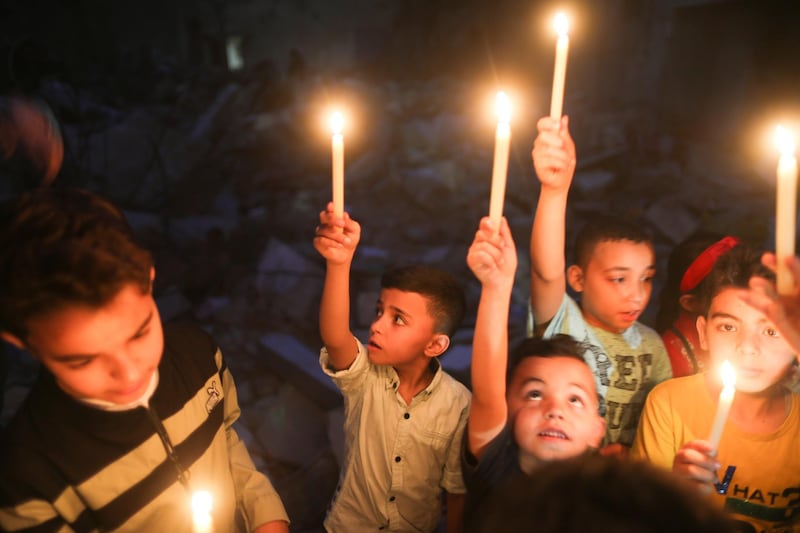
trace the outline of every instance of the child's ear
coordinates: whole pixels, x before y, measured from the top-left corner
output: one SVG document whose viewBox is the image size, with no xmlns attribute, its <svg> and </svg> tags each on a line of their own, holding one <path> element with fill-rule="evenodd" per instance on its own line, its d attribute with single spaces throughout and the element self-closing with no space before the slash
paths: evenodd
<svg viewBox="0 0 800 533">
<path fill-rule="evenodd" d="M 579 292 L 583 292 L 584 286 L 584 277 L 582 269 L 578 265 L 574 264 L 568 267 L 566 274 L 566 278 L 569 285 L 574 291 Z"/>
<path fill-rule="evenodd" d="M 696 320 L 696 326 L 698 333 L 699 341 L 700 345 L 703 350 L 708 351 L 708 347 L 706 337 L 706 333 L 705 329 L 707 324 L 705 316 L 699 315 Z"/>
<path fill-rule="evenodd" d="M 682 309 L 692 314 L 699 314 L 700 311 L 699 306 L 699 302 L 697 298 L 693 295 L 689 294 L 684 294 L 679 297 L 679 303 Z"/>
<path fill-rule="evenodd" d="M 448 349 L 450 343 L 450 339 L 448 335 L 441 333 L 436 333 L 434 335 L 426 346 L 424 352 L 427 357 L 436 357 L 442 354 Z"/>
<path fill-rule="evenodd" d="M 594 421 L 593 436 L 593 447 L 599 448 L 605 435 L 606 429 L 606 421 L 603 417 L 598 414 Z"/>
</svg>

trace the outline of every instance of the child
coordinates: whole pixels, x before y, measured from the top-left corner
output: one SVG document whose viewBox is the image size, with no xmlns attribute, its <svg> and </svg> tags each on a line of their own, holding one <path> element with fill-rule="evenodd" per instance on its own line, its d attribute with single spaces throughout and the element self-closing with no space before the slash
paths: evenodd
<svg viewBox="0 0 800 533">
<path fill-rule="evenodd" d="M 741 244 L 719 258 L 709 276 L 709 285 L 702 298 L 704 311 L 697 322 L 701 343 L 709 352 L 714 371 L 671 380 L 656 387 L 648 397 L 632 452 L 633 457 L 646 459 L 698 484 L 706 492 L 715 492 L 714 500 L 752 531 L 796 531 L 800 524 L 800 509 L 797 497 L 800 492 L 800 456 L 795 451 L 800 436 L 800 395 L 791 392 L 782 385 L 796 358 L 796 352 L 778 333 L 774 324 L 762 313 L 742 301 L 741 294 L 753 275 L 769 279 L 771 274 L 759 261 L 759 253 Z M 736 370 L 735 394 L 719 445 L 716 449 L 706 440 L 710 434 L 722 385 L 717 369 L 727 359 Z"/>
<path fill-rule="evenodd" d="M 155 274 L 150 254 L 138 246 L 121 212 L 108 202 L 88 192 L 72 190 L 40 190 L 22 196 L 5 212 L 0 229 L 0 333 L 5 340 L 29 352 L 42 363 L 41 375 L 8 428 L 0 453 L 0 529 L 7 531 L 190 531 L 192 527 L 191 493 L 208 490 L 213 496 L 212 525 L 215 532 L 242 530 L 264 532 L 288 532 L 288 519 L 280 499 L 266 476 L 258 472 L 232 426 L 240 414 L 234 384 L 217 345 L 202 331 L 186 325 L 162 325 L 151 290 Z"/>
<path fill-rule="evenodd" d="M 485 217 L 468 252 L 467 263 L 482 285 L 474 336 L 471 373 L 473 393 L 462 464 L 468 488 L 465 510 L 465 525 L 472 527 L 484 513 L 482 506 L 492 493 L 522 473 L 531 475 L 544 464 L 576 456 L 601 443 L 606 424 L 598 411 L 599 406 L 593 375 L 583 358 L 580 345 L 567 335 L 555 335 L 549 339 L 525 339 L 508 358 L 507 328 L 511 294 L 517 263 L 516 249 L 506 221 L 502 219 L 498 234 L 494 234 L 490 219 Z"/>
<path fill-rule="evenodd" d="M 656 319 L 656 328 L 660 333 L 670 358 L 673 378 L 692 374 L 705 370 L 708 359 L 708 353 L 700 347 L 696 325 L 696 320 L 699 313 L 699 296 L 704 288 L 707 276 L 718 257 L 740 242 L 736 238 L 699 233 L 677 244 L 669 256 L 667 278 L 659 297 L 660 304 Z"/>
<path fill-rule="evenodd" d="M 313 245 L 326 260 L 327 266 L 320 311 L 320 330 L 324 345 L 320 355 L 320 364 L 342 391 L 345 401 L 346 460 L 335 497 L 325 522 L 326 530 L 333 532 L 376 531 L 435 531 L 442 518 L 441 493 L 447 491 L 447 531 L 459 531 L 465 489 L 459 462 L 459 450 L 471 395 L 465 387 L 443 371 L 437 358 L 449 348 L 450 338 L 463 316 L 465 304 L 462 290 L 450 275 L 430 267 L 413 267 L 385 272 L 367 347 L 355 339 L 349 327 L 350 306 L 349 291 L 350 266 L 360 237 L 360 225 L 345 213 L 343 218 L 335 216 L 331 203 L 321 215 Z"/>
<path fill-rule="evenodd" d="M 583 354 L 594 373 L 599 393 L 606 403 L 604 413 L 607 424 L 606 453 L 625 453 L 632 443 L 645 396 L 654 385 L 671 377 L 670 363 L 661 339 L 655 331 L 636 321 L 648 304 L 655 272 L 653 247 L 647 235 L 635 226 L 613 219 L 596 217 L 588 223 L 576 241 L 575 252 L 576 263 L 565 271 L 564 248 L 567 197 L 575 168 L 575 147 L 568 130 L 568 119 L 564 117 L 561 123 L 548 117 L 539 120 L 539 133 L 532 152 L 533 162 L 541 187 L 530 243 L 531 271 L 531 306 L 534 333 L 548 337 L 558 333 L 566 333 L 590 346 Z M 566 294 L 567 281 L 573 290 L 581 294 L 580 306 Z"/>
</svg>

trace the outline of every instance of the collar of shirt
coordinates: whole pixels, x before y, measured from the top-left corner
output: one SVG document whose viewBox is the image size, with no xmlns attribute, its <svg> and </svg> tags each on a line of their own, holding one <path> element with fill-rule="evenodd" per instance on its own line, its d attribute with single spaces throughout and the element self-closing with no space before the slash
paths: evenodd
<svg viewBox="0 0 800 533">
<path fill-rule="evenodd" d="M 441 381 L 443 372 L 441 364 L 438 360 L 438 358 L 432 358 L 430 362 L 430 368 L 433 370 L 434 374 L 433 378 L 428 386 L 417 394 L 414 398 L 419 398 L 424 401 L 428 399 L 432 393 L 437 387 Z M 386 389 L 392 389 L 396 390 L 399 385 L 399 377 L 396 371 L 393 367 L 388 367 L 388 374 L 386 380 Z"/>
</svg>

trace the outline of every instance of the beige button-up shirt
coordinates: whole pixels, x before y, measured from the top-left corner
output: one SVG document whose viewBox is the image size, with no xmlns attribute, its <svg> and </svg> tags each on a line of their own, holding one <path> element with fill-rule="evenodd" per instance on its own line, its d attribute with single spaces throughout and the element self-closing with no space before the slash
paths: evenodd
<svg viewBox="0 0 800 533">
<path fill-rule="evenodd" d="M 460 446 L 469 408 L 471 394 L 463 385 L 442 370 L 440 363 L 434 358 L 435 374 L 429 386 L 414 397 L 409 406 L 397 392 L 399 381 L 396 371 L 390 366 L 378 366 L 369 362 L 365 347 L 358 341 L 358 354 L 350 368 L 336 372 L 330 367 L 325 347 L 320 352 L 320 365 L 341 390 L 345 401 L 345 421 L 344 426 L 346 453 L 337 491 L 325 522 L 326 531 L 337 533 L 380 531 L 435 531 L 440 523 L 442 513 L 441 490 L 462 495 L 465 491 L 460 465 Z"/>
</svg>

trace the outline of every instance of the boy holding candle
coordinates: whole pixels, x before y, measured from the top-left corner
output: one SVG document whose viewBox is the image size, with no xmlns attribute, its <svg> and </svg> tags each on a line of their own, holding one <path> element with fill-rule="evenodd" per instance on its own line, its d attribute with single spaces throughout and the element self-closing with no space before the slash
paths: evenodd
<svg viewBox="0 0 800 533">
<path fill-rule="evenodd" d="M 567 199 L 575 168 L 575 146 L 569 133 L 567 116 L 559 120 L 546 117 L 538 121 L 539 132 L 532 151 L 533 164 L 541 186 L 530 242 L 531 274 L 531 333 L 547 337 L 560 333 L 568 334 L 587 345 L 584 357 L 594 373 L 598 390 L 604 402 L 604 413 L 607 424 L 605 453 L 625 454 L 632 443 L 645 397 L 654 385 L 673 376 L 669 359 L 659 334 L 637 321 L 649 301 L 655 269 L 654 251 L 649 236 L 634 225 L 616 219 L 597 217 L 589 222 L 578 236 L 575 247 L 575 263 L 565 270 L 565 224 Z M 579 305 L 566 292 L 567 284 L 581 296 Z"/>
<path fill-rule="evenodd" d="M 449 348 L 450 338 L 463 316 L 465 304 L 462 290 L 449 274 L 429 267 L 411 267 L 385 272 L 381 282 L 381 289 L 367 347 L 357 340 L 349 328 L 350 307 L 349 286 L 350 268 L 360 236 L 360 225 L 347 214 L 337 218 L 331 202 L 321 215 L 313 245 L 326 260 L 326 274 L 320 309 L 320 330 L 324 345 L 320 355 L 320 364 L 341 390 L 345 399 L 346 457 L 337 491 L 325 522 L 326 530 L 338 533 L 362 531 L 436 531 L 442 518 L 441 491 L 447 492 L 447 531 L 460 531 L 464 488 L 459 459 L 459 451 L 470 401 L 470 392 L 443 370 L 437 358 Z"/>
<path fill-rule="evenodd" d="M 705 373 L 674 379 L 659 385 L 648 396 L 631 456 L 650 461 L 696 483 L 703 492 L 714 494 L 713 498 L 748 530 L 759 531 L 797 531 L 800 526 L 800 456 L 795 450 L 800 436 L 800 396 L 785 387 L 785 381 L 796 360 L 797 353 L 778 332 L 775 325 L 765 314 L 744 302 L 742 296 L 751 278 L 775 279 L 760 262 L 758 252 L 741 244 L 720 257 L 709 275 L 709 283 L 701 298 L 704 311 L 696 321 L 701 343 L 709 352 L 712 369 Z M 725 360 L 735 369 L 735 391 L 718 447 L 711 442 L 717 412 L 725 409 L 724 387 L 718 371 Z"/>
<path fill-rule="evenodd" d="M 469 267 L 482 284 L 473 342 L 473 357 L 471 369 L 473 394 L 462 458 L 464 474 L 468 489 L 465 507 L 465 524 L 471 529 L 485 517 L 487 500 L 497 491 L 524 474 L 533 476 L 545 464 L 578 456 L 599 445 L 605 431 L 605 422 L 600 414 L 593 374 L 583 358 L 581 345 L 567 335 L 555 335 L 550 339 L 527 338 L 509 354 L 508 349 L 508 324 L 509 308 L 517 264 L 517 252 L 507 222 L 503 218 L 499 229 L 489 217 L 484 218 L 469 250 L 467 260 Z"/>
<path fill-rule="evenodd" d="M 0 334 L 4 340 L 24 349 L 41 362 L 42 373 L 5 433 L 0 449 L 0 528 L 4 531 L 191 531 L 193 518 L 190 503 L 192 494 L 206 490 L 212 495 L 211 525 L 216 533 L 237 531 L 288 532 L 288 519 L 280 499 L 266 476 L 258 472 L 232 426 L 239 415 L 235 386 L 220 351 L 211 338 L 197 328 L 181 324 L 162 324 L 151 290 L 155 274 L 150 253 L 138 245 L 120 210 L 92 193 L 74 190 L 37 190 L 14 200 L 0 218 Z"/>
</svg>

